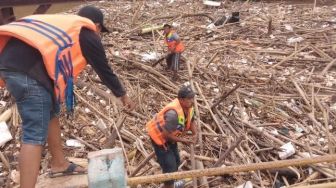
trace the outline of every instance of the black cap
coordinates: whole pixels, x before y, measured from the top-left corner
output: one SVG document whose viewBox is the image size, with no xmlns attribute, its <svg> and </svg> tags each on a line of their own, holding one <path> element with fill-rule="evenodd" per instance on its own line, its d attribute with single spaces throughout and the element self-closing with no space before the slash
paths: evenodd
<svg viewBox="0 0 336 188">
<path fill-rule="evenodd" d="M 101 10 L 95 7 L 91 6 L 85 6 L 79 10 L 78 15 L 89 19 L 93 22 L 95 23 L 99 23 L 102 29 L 100 30 L 103 32 L 109 32 L 109 31 L 104 25 L 104 16 Z"/>
<path fill-rule="evenodd" d="M 195 92 L 192 89 L 190 85 L 186 86 L 187 85 L 183 85 L 178 92 L 178 98 L 193 98 L 195 96 Z"/>
</svg>

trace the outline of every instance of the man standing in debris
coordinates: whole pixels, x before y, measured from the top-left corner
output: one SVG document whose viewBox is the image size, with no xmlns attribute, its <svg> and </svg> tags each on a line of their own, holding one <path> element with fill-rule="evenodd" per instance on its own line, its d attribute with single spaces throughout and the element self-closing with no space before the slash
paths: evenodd
<svg viewBox="0 0 336 188">
<path fill-rule="evenodd" d="M 73 111 L 74 103 L 73 83 L 78 75 L 85 67 L 88 62 L 99 76 L 103 83 L 112 91 L 115 96 L 120 98 L 126 108 L 130 110 L 134 109 L 134 104 L 127 96 L 125 90 L 116 76 L 108 65 L 108 61 L 100 37 L 100 32 L 108 32 L 103 23 L 103 14 L 98 8 L 87 6 L 81 9 L 77 15 L 35 15 L 26 17 L 6 25 L 0 26 L 0 76 L 5 82 L 7 88 L 15 98 L 22 121 L 22 141 L 19 160 L 20 176 L 20 188 L 31 188 L 35 186 L 40 167 L 41 156 L 44 145 L 47 141 L 52 158 L 50 164 L 50 176 L 78 174 L 87 172 L 84 168 L 66 160 L 63 150 L 61 139 L 61 132 L 58 118 L 56 114 L 59 110 L 59 104 L 65 102 L 68 112 Z"/>
<path fill-rule="evenodd" d="M 168 47 L 168 54 L 166 58 L 167 65 L 167 69 L 169 70 L 173 70 L 174 72 L 174 77 L 176 80 L 177 76 L 177 72 L 179 68 L 180 58 L 181 58 L 181 54 L 185 49 L 184 44 L 183 44 L 175 30 L 173 30 L 172 26 L 168 24 L 165 24 L 164 26 L 164 30 L 165 42 Z"/>
<path fill-rule="evenodd" d="M 195 124 L 194 119 L 194 115 L 193 102 L 195 94 L 190 86 L 182 86 L 178 93 L 178 98 L 174 100 L 170 103 L 165 106 L 160 112 L 155 115 L 153 119 L 148 122 L 146 126 L 147 130 L 152 142 L 153 147 L 159 163 L 162 169 L 163 173 L 168 173 L 177 171 L 180 164 L 180 158 L 178 150 L 177 142 L 181 142 L 185 144 L 195 144 L 197 140 L 197 133 Z M 167 181 L 163 183 L 165 188 L 174 188 L 174 181 Z M 192 133 L 192 138 L 186 138 L 185 133 L 190 130 Z"/>
</svg>

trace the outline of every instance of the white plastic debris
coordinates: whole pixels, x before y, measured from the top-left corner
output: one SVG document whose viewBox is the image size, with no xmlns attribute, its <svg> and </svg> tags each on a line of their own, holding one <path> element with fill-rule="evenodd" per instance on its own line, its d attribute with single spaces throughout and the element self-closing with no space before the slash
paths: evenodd
<svg viewBox="0 0 336 188">
<path fill-rule="evenodd" d="M 86 108 L 83 110 L 87 113 L 90 113 L 92 111 L 90 109 Z"/>
<path fill-rule="evenodd" d="M 155 52 L 149 52 L 147 53 L 141 54 L 142 58 L 141 60 L 144 62 L 146 62 L 159 59 L 159 55 Z"/>
<path fill-rule="evenodd" d="M 305 39 L 301 37 L 292 37 L 287 40 L 287 44 L 291 45 L 292 44 L 301 42 Z"/>
<path fill-rule="evenodd" d="M 211 33 L 213 29 L 216 29 L 216 25 L 215 27 L 214 23 L 212 23 L 206 26 L 208 27 L 205 28 L 209 29 L 207 31 L 207 33 Z"/>
<path fill-rule="evenodd" d="M 208 0 L 203 1 L 203 4 L 209 6 L 216 6 L 217 7 L 221 5 L 221 2 L 212 1 Z"/>
<path fill-rule="evenodd" d="M 105 123 L 102 119 L 99 119 L 97 123 L 98 128 L 102 130 L 106 130 L 107 128 L 107 127 Z"/>
<path fill-rule="evenodd" d="M 102 104 L 103 106 L 107 106 L 105 105 L 107 104 L 105 100 L 101 100 L 99 101 L 101 105 Z"/>
<path fill-rule="evenodd" d="M 286 30 L 291 31 L 293 31 L 293 27 L 291 25 L 287 24 L 284 25 Z"/>
<path fill-rule="evenodd" d="M 248 63 L 247 59 L 241 59 L 240 63 L 241 62 L 243 64 L 247 64 Z"/>
<path fill-rule="evenodd" d="M 172 23 L 172 27 L 177 28 L 178 28 L 182 25 L 180 23 L 174 22 Z"/>
<path fill-rule="evenodd" d="M 75 139 L 70 139 L 66 141 L 66 145 L 70 147 L 74 147 L 81 148 L 85 146 L 77 140 Z"/>
<path fill-rule="evenodd" d="M 12 139 L 13 139 L 13 138 L 10 132 L 6 123 L 7 122 L 0 122 L 0 147 L 4 145 L 4 144 Z"/>
<path fill-rule="evenodd" d="M 280 147 L 280 149 L 284 150 L 280 152 L 278 152 L 280 160 L 281 159 L 285 159 L 293 155 L 294 153 L 295 155 L 295 149 L 292 143 L 290 142 L 287 143 Z"/>
<path fill-rule="evenodd" d="M 7 102 L 3 101 L 0 101 L 0 106 L 4 107 L 5 105 L 6 107 Z"/>
<path fill-rule="evenodd" d="M 244 183 L 234 188 L 253 188 L 253 185 L 251 181 L 248 181 Z"/>
<path fill-rule="evenodd" d="M 279 135 L 278 131 L 275 129 L 271 131 L 271 134 L 275 135 Z"/>
<path fill-rule="evenodd" d="M 90 89 L 86 94 L 89 96 L 93 96 L 93 93 Z"/>
</svg>

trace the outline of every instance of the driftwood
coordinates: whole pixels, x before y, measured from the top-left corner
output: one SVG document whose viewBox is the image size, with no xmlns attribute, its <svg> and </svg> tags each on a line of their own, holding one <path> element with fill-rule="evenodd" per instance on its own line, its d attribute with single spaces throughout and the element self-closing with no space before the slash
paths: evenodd
<svg viewBox="0 0 336 188">
<path fill-rule="evenodd" d="M 227 174 L 239 172 L 245 172 L 255 170 L 262 170 L 268 169 L 285 167 L 292 166 L 302 166 L 306 165 L 319 163 L 324 162 L 336 162 L 336 155 L 325 155 L 327 156 L 313 157 L 315 158 L 297 159 L 287 160 L 271 162 L 265 162 L 254 164 L 249 164 L 238 166 L 223 167 L 213 168 L 201 170 L 196 170 L 181 172 L 176 172 L 172 173 L 155 175 L 144 177 L 135 177 L 127 179 L 128 185 L 135 185 L 139 184 L 159 182 L 176 179 L 180 179 L 193 177 L 210 176 Z"/>
<path fill-rule="evenodd" d="M 234 142 L 236 143 L 234 143 L 222 154 L 220 156 L 218 160 L 213 166 L 214 167 L 219 167 L 225 159 L 230 152 L 232 152 L 240 143 L 243 139 L 245 137 L 240 136 L 242 137 L 239 137 L 237 141 Z"/>
<path fill-rule="evenodd" d="M 81 148 L 66 147 L 66 155 L 85 158 L 87 153 L 94 150 L 116 146 L 123 148 L 128 176 L 154 152 L 146 128 L 146 123 L 164 106 L 176 97 L 178 89 L 187 82 L 191 83 L 197 92 L 194 103 L 199 138 L 194 148 L 194 155 L 191 155 L 189 145 L 180 144 L 181 157 L 185 157 L 179 170 L 183 172 L 192 168 L 191 162 L 195 162 L 197 168 L 209 169 L 233 143 L 243 135 L 245 139 L 220 163 L 229 166 L 258 163 L 262 161 L 269 162 L 280 160 L 278 153 L 283 144 L 290 142 L 295 146 L 295 154 L 287 157 L 300 159 L 315 155 L 322 156 L 328 153 L 335 153 L 335 143 L 336 101 L 332 96 L 336 93 L 335 84 L 336 74 L 334 70 L 336 57 L 335 32 L 333 17 L 335 5 L 333 1 L 327 6 L 319 6 L 319 0 L 312 13 L 312 2 L 307 0 L 300 1 L 300 5 L 289 3 L 248 1 L 225 1 L 220 8 L 203 6 L 202 1 L 149 1 L 125 1 L 121 4 L 116 1 L 96 1 L 95 6 L 104 9 L 107 27 L 113 28 L 111 33 L 102 33 L 101 37 L 111 67 L 121 81 L 128 95 L 138 105 L 132 113 L 124 111 L 121 103 L 103 83 L 89 65 L 76 80 L 76 109 L 70 123 L 60 114 L 63 137 L 64 141 L 76 137 L 93 146 Z M 206 185 L 210 187 L 233 187 L 243 184 L 245 180 L 250 180 L 255 187 L 272 187 L 275 182 L 298 186 L 316 182 L 323 183 L 334 177 L 333 165 L 309 165 L 293 170 L 293 178 L 285 178 L 265 170 L 256 170 L 249 173 L 235 173 L 233 178 L 207 177 L 198 178 L 199 187 Z M 164 70 L 163 66 L 152 66 L 157 59 L 156 54 L 166 54 L 166 48 L 161 30 L 151 26 L 161 26 L 166 23 L 172 24 L 186 47 L 183 55 L 186 62 L 181 61 L 181 67 L 178 71 L 179 79 L 173 81 L 171 72 Z M 13 137 L 20 138 L 21 129 L 18 112 L 12 109 L 13 103 L 6 90 L 0 90 L 0 113 L 7 113 L 5 120 Z M 11 139 L 0 149 L 6 157 L 10 169 L 18 169 L 19 139 Z M 228 13 L 240 10 L 240 22 L 214 26 L 210 18 L 222 18 L 224 13 Z M 151 158 L 134 176 L 145 176 L 162 173 L 155 159 Z M 3 171 L 0 175 L 0 181 L 14 186 L 18 185 L 8 178 L 10 172 L 6 166 L 6 162 L 0 161 Z M 150 28 L 148 34 L 137 35 L 142 28 Z M 103 129 L 98 126 L 99 118 L 104 122 Z M 79 6 L 66 13 L 76 13 Z M 47 156 L 42 163 L 47 167 Z M 47 168 L 43 167 L 40 173 L 45 173 Z M 189 188 L 191 179 L 187 179 Z M 316 180 L 318 174 L 322 179 Z M 150 186 L 157 187 L 159 183 Z M 310 176 L 311 169 L 314 176 Z"/>
</svg>

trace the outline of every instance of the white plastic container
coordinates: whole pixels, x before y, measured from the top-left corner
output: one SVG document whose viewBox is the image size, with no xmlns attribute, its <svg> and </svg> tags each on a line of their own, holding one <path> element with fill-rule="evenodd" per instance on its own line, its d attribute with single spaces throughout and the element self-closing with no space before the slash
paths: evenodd
<svg viewBox="0 0 336 188">
<path fill-rule="evenodd" d="M 4 144 L 12 139 L 13 139 L 13 138 L 10 132 L 6 123 L 7 122 L 0 122 L 0 147 L 4 145 Z"/>
<path fill-rule="evenodd" d="M 112 149 L 106 149 L 89 153 L 88 156 L 89 160 L 88 169 L 88 180 L 89 188 L 126 188 L 126 180 L 124 164 L 124 159 L 123 154 L 121 148 L 116 148 Z"/>
<path fill-rule="evenodd" d="M 295 155 L 295 149 L 292 143 L 290 142 L 287 143 L 280 147 L 280 149 L 284 150 L 280 152 L 278 152 L 280 159 L 285 159 L 293 155 L 294 153 Z"/>
</svg>

